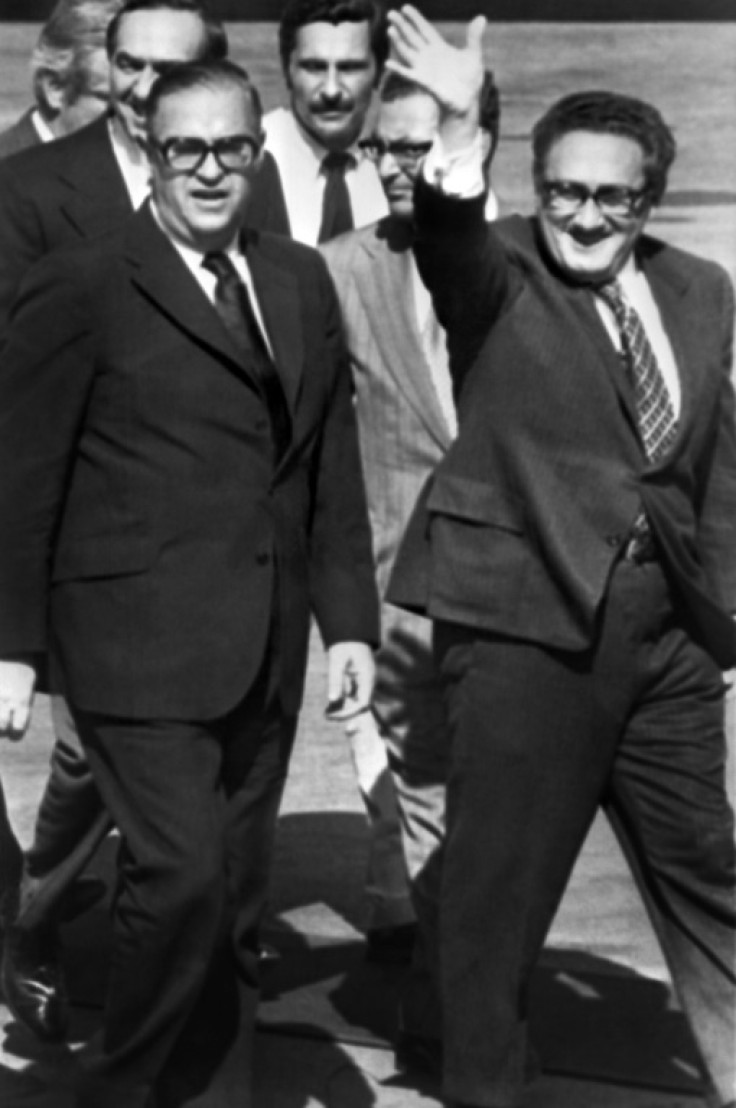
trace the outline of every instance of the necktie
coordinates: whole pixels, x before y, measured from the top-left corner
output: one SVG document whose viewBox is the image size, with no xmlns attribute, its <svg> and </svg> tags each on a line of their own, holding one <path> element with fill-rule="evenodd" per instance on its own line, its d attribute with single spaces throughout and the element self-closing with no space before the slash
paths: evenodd
<svg viewBox="0 0 736 1108">
<path fill-rule="evenodd" d="M 677 431 L 677 421 L 665 381 L 639 315 L 627 302 L 617 280 L 599 287 L 596 291 L 612 310 L 621 336 L 622 351 L 632 378 L 639 433 L 649 462 L 659 461 L 667 452 L 675 439 Z"/>
<path fill-rule="evenodd" d="M 331 152 L 326 155 L 321 164 L 321 171 L 326 178 L 323 198 L 322 219 L 317 242 L 322 243 L 344 232 L 352 230 L 354 226 L 350 198 L 345 177 L 346 170 L 354 164 L 354 157 L 348 153 Z"/>
<path fill-rule="evenodd" d="M 290 420 L 282 387 L 254 312 L 247 287 L 240 278 L 231 260 L 225 253 L 213 252 L 205 256 L 201 265 L 217 278 L 214 306 L 224 325 L 233 339 L 239 351 L 243 353 L 261 388 L 269 412 L 276 460 L 280 459 L 288 445 Z"/>
</svg>

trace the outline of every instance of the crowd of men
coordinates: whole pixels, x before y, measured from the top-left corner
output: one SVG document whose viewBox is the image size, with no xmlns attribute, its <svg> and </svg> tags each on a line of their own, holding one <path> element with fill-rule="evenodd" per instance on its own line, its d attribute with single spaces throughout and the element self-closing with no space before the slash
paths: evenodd
<svg viewBox="0 0 736 1108">
<path fill-rule="evenodd" d="M 377 0 L 286 0 L 278 41 L 289 106 L 269 112 L 202 0 L 60 0 L 32 56 L 34 104 L 0 141 L 0 734 L 18 740 L 28 726 L 35 688 L 50 691 L 56 742 L 30 848 L 21 852 L 0 791 L 0 909 L 3 997 L 16 1018 L 45 1040 L 64 1039 L 69 1019 L 57 927 L 105 892 L 84 870 L 113 825 L 120 835 L 111 966 L 101 1030 L 80 1053 L 77 1108 L 241 1108 L 250 1103 L 254 1028 L 274 834 L 303 692 L 310 621 L 315 620 L 328 656 L 327 717 L 343 722 L 370 823 L 368 957 L 410 963 L 400 1005 L 397 1061 L 438 1074 L 452 1108 L 517 1108 L 539 1066 L 527 1033 L 530 978 L 588 828 L 603 805 L 634 869 L 700 1054 L 709 1105 L 735 1105 L 736 849 L 725 785 L 724 672 L 736 665 L 736 417 L 732 379 L 733 289 L 720 267 L 649 237 L 646 222 L 665 192 L 676 142 L 655 107 L 620 93 L 575 90 L 551 106 L 532 132 L 535 215 L 500 218 L 490 180 L 499 122 L 498 92 L 483 62 L 483 18 L 453 47 L 411 6 L 385 14 Z"/>
</svg>

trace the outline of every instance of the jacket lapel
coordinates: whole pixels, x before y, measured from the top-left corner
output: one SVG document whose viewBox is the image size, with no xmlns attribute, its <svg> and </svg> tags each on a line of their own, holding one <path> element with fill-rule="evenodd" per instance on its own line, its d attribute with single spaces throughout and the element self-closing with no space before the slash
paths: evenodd
<svg viewBox="0 0 736 1108">
<path fill-rule="evenodd" d="M 277 264 L 264 252 L 257 233 L 247 233 L 243 239 L 244 249 L 267 333 L 273 352 L 275 365 L 284 393 L 293 425 L 296 404 L 303 373 L 303 357 L 304 351 L 300 295 L 298 281 L 291 271 Z"/>
<path fill-rule="evenodd" d="M 445 451 L 452 442 L 432 380 L 431 370 L 426 358 L 419 334 L 414 307 L 413 283 L 414 277 L 409 236 L 393 234 L 393 227 L 387 220 L 378 225 L 377 234 L 363 241 L 364 258 L 356 272 L 359 293 L 373 327 L 374 336 L 387 369 L 432 436 Z"/>
<path fill-rule="evenodd" d="M 133 279 L 141 291 L 197 343 L 204 344 L 246 376 L 236 347 L 207 297 L 170 241 L 157 224 L 147 204 L 130 221 L 126 243 L 126 254 L 133 269 Z"/>
<path fill-rule="evenodd" d="M 105 116 L 74 136 L 77 140 L 66 163 L 59 167 L 58 178 L 69 188 L 69 196 L 61 205 L 64 215 L 81 236 L 89 238 L 112 230 L 118 226 L 123 218 L 133 211 L 126 185 L 113 152 Z"/>
</svg>

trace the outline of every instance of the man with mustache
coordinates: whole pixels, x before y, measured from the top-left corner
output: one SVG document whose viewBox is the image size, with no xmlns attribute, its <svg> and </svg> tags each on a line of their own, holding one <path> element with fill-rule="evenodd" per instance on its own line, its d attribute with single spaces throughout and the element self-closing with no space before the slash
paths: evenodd
<svg viewBox="0 0 736 1108">
<path fill-rule="evenodd" d="M 287 0 L 280 22 L 278 45 L 291 105 L 265 114 L 266 147 L 278 164 L 282 193 L 271 205 L 272 213 L 280 204 L 285 227 L 294 239 L 310 245 L 324 243 L 349 230 L 370 224 L 388 215 L 388 206 L 376 167 L 359 144 L 387 52 L 385 14 L 377 0 Z M 370 907 L 368 926 L 369 956 L 379 960 L 404 961 L 410 956 L 415 931 L 403 852 L 397 802 L 383 743 L 374 732 L 354 733 L 349 739 L 359 785 L 370 821 L 371 842 L 366 892 Z M 264 200 L 263 189 L 254 204 L 258 207 Z"/>
</svg>

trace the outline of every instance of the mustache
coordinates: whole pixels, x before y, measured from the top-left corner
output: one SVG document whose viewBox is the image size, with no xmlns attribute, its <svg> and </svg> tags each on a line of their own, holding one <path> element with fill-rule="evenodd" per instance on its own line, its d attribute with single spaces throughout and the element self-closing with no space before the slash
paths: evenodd
<svg viewBox="0 0 736 1108">
<path fill-rule="evenodd" d="M 311 101 L 310 108 L 316 114 L 320 114 L 335 111 L 348 111 L 352 110 L 354 106 L 353 98 L 340 95 L 327 97 L 322 95 Z"/>
</svg>

